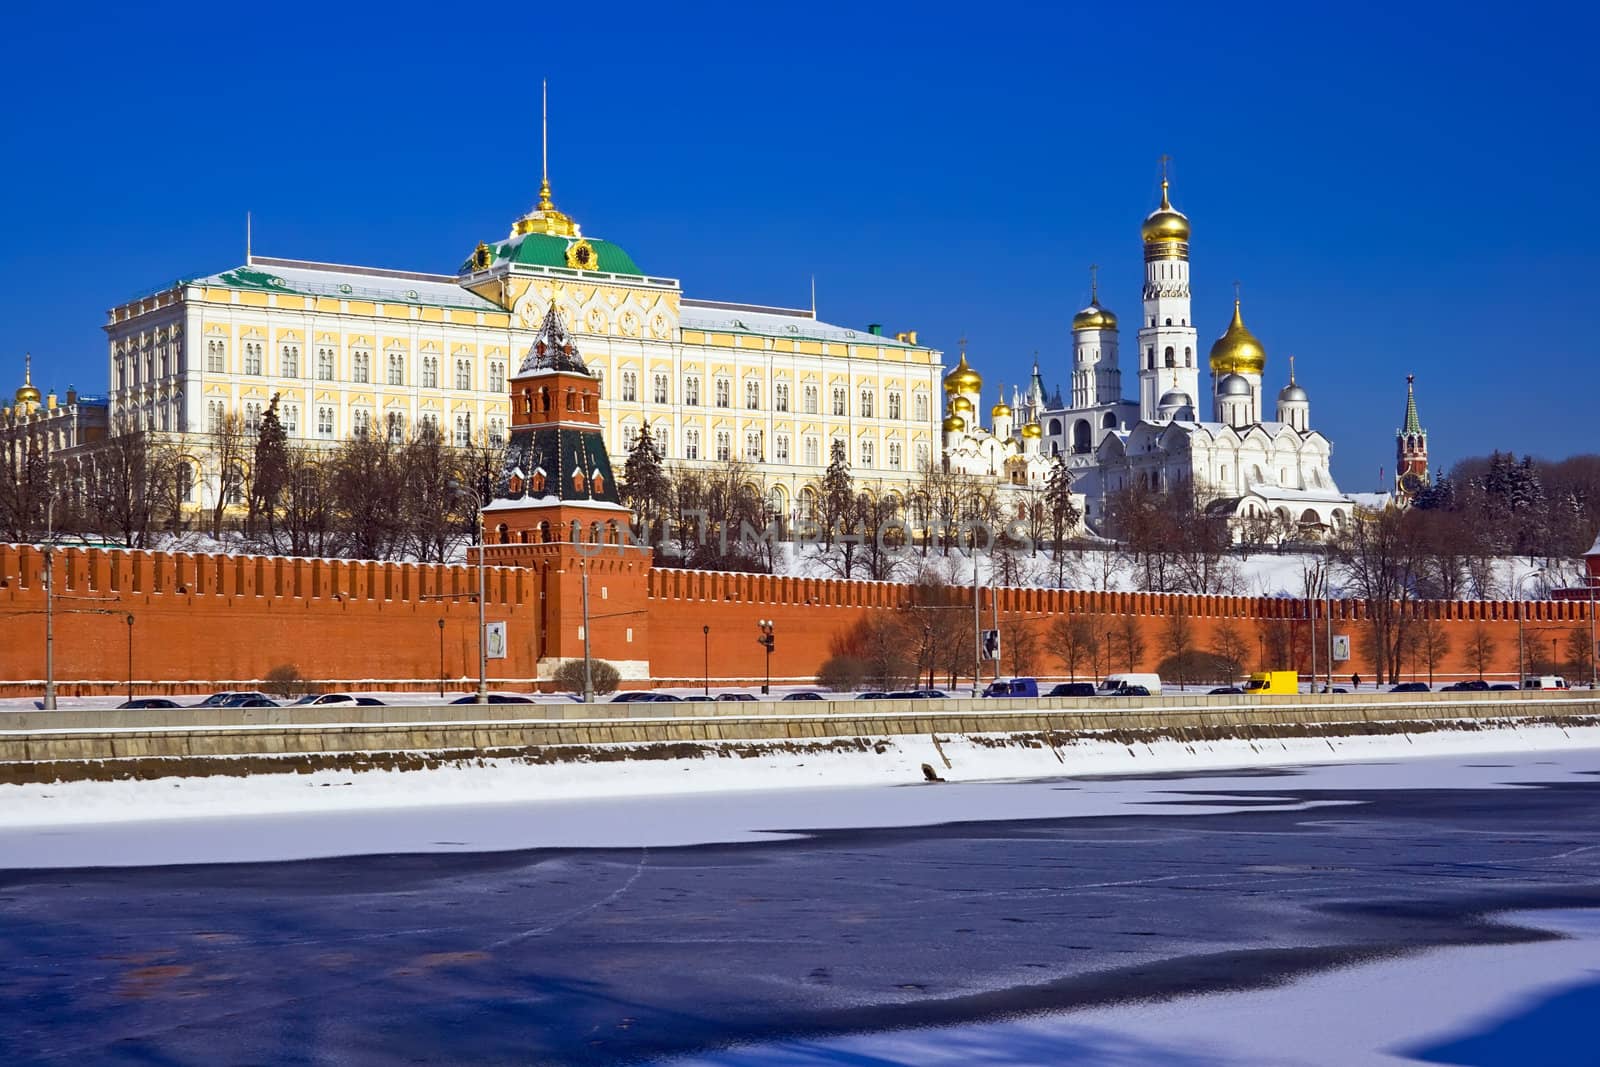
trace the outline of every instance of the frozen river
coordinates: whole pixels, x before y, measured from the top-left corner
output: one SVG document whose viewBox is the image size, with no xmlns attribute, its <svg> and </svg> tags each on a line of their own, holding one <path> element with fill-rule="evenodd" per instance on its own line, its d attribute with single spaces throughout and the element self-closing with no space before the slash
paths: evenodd
<svg viewBox="0 0 1600 1067">
<path fill-rule="evenodd" d="M 707 1064 L 1556 1063 L 1596 1062 L 1570 1025 L 1599 1007 L 1600 749 L 1183 774 L 838 789 L 381 812 L 0 829 L 0 955 L 0 1063 L 431 1063 L 582 1064 L 677 1061 Z M 484 827 L 559 820 L 610 845 L 482 851 Z M 178 841 L 231 841 L 230 859 L 272 855 L 272 861 L 115 867 L 147 841 L 157 856 Z M 653 829 L 677 819 L 717 827 L 682 845 Z M 279 859 L 297 836 L 319 842 L 302 861 Z M 379 854 L 325 855 L 342 833 L 353 851 Z"/>
</svg>

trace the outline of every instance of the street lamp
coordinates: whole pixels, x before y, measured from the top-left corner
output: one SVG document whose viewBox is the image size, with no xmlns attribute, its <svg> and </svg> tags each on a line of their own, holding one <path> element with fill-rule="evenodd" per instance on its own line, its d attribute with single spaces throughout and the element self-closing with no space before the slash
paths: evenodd
<svg viewBox="0 0 1600 1067">
<path fill-rule="evenodd" d="M 53 648 L 54 640 L 53 627 L 54 605 L 53 578 L 53 511 L 54 499 L 53 495 L 46 500 L 46 517 L 47 533 L 43 549 L 45 564 L 44 581 L 46 597 L 46 637 L 44 710 L 53 710 L 57 709 Z"/>
<path fill-rule="evenodd" d="M 1543 569 L 1537 569 L 1518 578 L 1515 583 L 1515 589 L 1517 609 L 1518 643 L 1518 672 L 1516 683 L 1518 691 L 1524 687 L 1525 673 L 1524 611 L 1523 585 L 1529 578 L 1538 577 L 1544 574 Z"/>
<path fill-rule="evenodd" d="M 476 525 L 478 544 L 466 546 L 477 549 L 478 593 L 478 640 L 479 680 L 474 703 L 487 704 L 487 665 L 485 601 L 486 597 L 485 550 L 481 533 L 483 525 L 481 518 L 484 502 L 480 492 L 453 479 L 446 484 L 455 495 L 473 500 L 480 514 L 480 518 Z"/>
<path fill-rule="evenodd" d="M 709 697 L 709 635 L 710 629 L 709 625 L 703 625 L 702 629 L 703 637 L 703 695 Z"/>
<path fill-rule="evenodd" d="M 127 700 L 132 701 L 134 694 L 134 670 L 133 645 L 135 616 L 131 613 L 127 613 L 125 619 L 127 628 Z"/>
<path fill-rule="evenodd" d="M 770 668 L 771 656 L 775 647 L 774 624 L 772 620 L 760 620 L 759 625 L 763 636 L 758 637 L 758 643 L 764 647 L 766 668 L 765 673 L 765 679 L 762 689 L 763 696 L 770 694 Z"/>
<path fill-rule="evenodd" d="M 442 617 L 437 620 L 439 635 L 439 661 L 440 699 L 446 696 L 445 653 L 444 641 L 446 624 L 445 619 Z"/>
</svg>

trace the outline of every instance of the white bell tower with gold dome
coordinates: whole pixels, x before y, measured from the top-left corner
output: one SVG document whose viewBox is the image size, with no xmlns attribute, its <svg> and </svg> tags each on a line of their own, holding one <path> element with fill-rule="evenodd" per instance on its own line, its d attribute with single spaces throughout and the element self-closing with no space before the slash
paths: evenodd
<svg viewBox="0 0 1600 1067">
<path fill-rule="evenodd" d="M 1072 324 L 1074 355 L 1071 395 L 1071 407 L 1077 409 L 1117 403 L 1121 398 L 1121 374 L 1118 362 L 1118 321 L 1115 313 L 1099 305 L 1096 266 L 1091 265 L 1091 303 L 1075 315 Z"/>
<path fill-rule="evenodd" d="M 1188 250 L 1190 234 L 1189 219 L 1171 205 L 1166 167 L 1168 157 L 1162 156 L 1162 193 L 1160 206 L 1145 219 L 1141 228 L 1145 262 L 1143 313 L 1139 333 L 1140 418 L 1151 423 L 1159 417 L 1159 398 L 1169 385 L 1191 397 L 1199 396 L 1198 381 L 1197 335 L 1192 320 Z"/>
</svg>

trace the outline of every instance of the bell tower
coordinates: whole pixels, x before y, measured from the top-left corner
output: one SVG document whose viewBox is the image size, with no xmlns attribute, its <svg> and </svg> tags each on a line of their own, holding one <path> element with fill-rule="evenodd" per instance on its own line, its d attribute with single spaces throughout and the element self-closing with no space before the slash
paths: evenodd
<svg viewBox="0 0 1600 1067">
<path fill-rule="evenodd" d="M 1396 434 L 1396 464 L 1395 493 L 1408 504 L 1429 482 L 1429 465 L 1427 441 L 1427 431 L 1421 426 L 1414 394 L 1414 375 L 1407 374 L 1407 398 L 1404 425 Z"/>
<path fill-rule="evenodd" d="M 1186 216 L 1171 205 L 1166 169 L 1168 157 L 1162 156 L 1161 205 L 1145 219 L 1141 227 L 1146 273 L 1139 338 L 1140 419 L 1147 422 L 1157 421 L 1162 382 L 1176 379 L 1176 389 L 1192 397 L 1197 396 L 1199 375 L 1196 331 L 1192 323 L 1189 265 L 1190 224 Z"/>
</svg>

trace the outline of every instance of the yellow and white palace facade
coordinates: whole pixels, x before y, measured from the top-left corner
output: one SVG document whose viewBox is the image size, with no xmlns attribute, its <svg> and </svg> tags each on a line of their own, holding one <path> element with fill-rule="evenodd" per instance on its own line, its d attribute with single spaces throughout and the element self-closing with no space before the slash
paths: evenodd
<svg viewBox="0 0 1600 1067">
<path fill-rule="evenodd" d="M 292 440 L 332 444 L 356 434 L 388 434 L 398 441 L 431 422 L 449 444 L 498 446 L 506 439 L 509 417 L 506 380 L 520 363 L 548 306 L 556 305 L 603 384 L 606 445 L 620 460 L 647 426 L 670 465 L 695 467 L 741 460 L 780 516 L 804 513 L 836 439 L 845 442 L 858 489 L 906 498 L 926 465 L 940 459 L 941 353 L 917 342 L 915 333 L 884 335 L 877 326 L 853 329 L 819 321 L 813 311 L 687 298 L 678 280 L 646 274 L 616 244 L 584 236 L 576 222 L 553 206 L 547 181 L 535 208 L 516 220 L 503 241 L 480 243 L 455 274 L 432 274 L 250 256 L 242 267 L 179 282 L 108 312 L 110 421 L 114 428 L 147 429 L 183 437 L 196 464 L 196 503 L 211 495 L 217 476 L 206 464 L 206 438 L 233 412 L 253 427 L 276 394 L 280 418 Z"/>
</svg>

